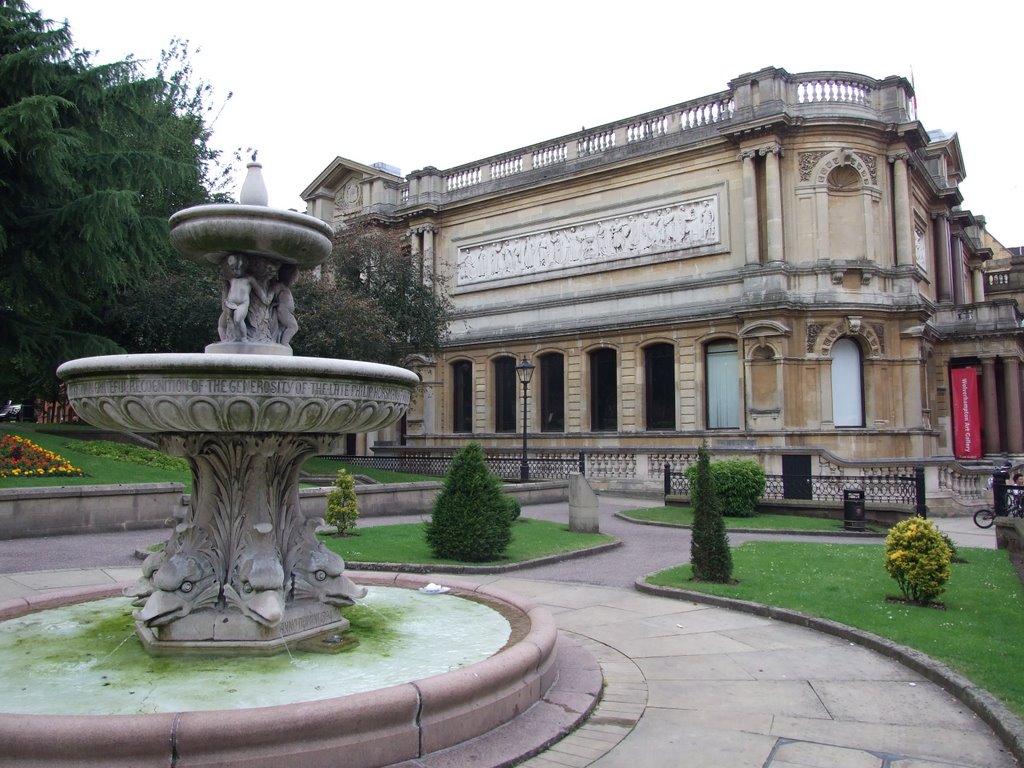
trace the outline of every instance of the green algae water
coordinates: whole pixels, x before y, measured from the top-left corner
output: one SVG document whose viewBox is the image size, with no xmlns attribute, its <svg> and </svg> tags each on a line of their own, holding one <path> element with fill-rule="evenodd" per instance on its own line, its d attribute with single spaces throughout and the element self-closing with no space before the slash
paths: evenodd
<svg viewBox="0 0 1024 768">
<path fill-rule="evenodd" d="M 447 672 L 486 659 L 501 649 L 509 639 L 511 628 L 504 616 L 486 605 L 447 594 L 428 594 L 392 587 L 371 587 L 360 604 L 344 610 L 352 625 L 346 636 L 359 640 L 356 646 L 337 654 L 305 653 L 292 648 L 275 656 L 233 658 L 193 656 L 149 657 L 136 637 L 128 598 L 112 598 L 62 607 L 0 622 L 0 661 L 4 682 L 0 711 L 28 714 L 135 714 L 262 707 L 331 698 L 390 686 Z"/>
</svg>

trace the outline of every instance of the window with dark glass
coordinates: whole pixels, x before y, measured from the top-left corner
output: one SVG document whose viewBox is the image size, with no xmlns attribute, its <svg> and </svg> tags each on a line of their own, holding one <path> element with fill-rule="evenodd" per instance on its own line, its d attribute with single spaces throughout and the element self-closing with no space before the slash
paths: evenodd
<svg viewBox="0 0 1024 768">
<path fill-rule="evenodd" d="M 517 397 L 517 386 L 518 380 L 515 368 L 516 360 L 512 357 L 502 357 L 493 361 L 493 409 L 495 421 L 494 428 L 496 432 L 516 432 Z"/>
<path fill-rule="evenodd" d="M 591 429 L 595 431 L 615 431 L 617 427 L 617 356 L 615 350 L 604 348 L 590 353 L 590 389 L 591 411 Z"/>
<path fill-rule="evenodd" d="M 705 348 L 706 380 L 707 425 L 711 429 L 736 428 L 740 427 L 739 394 L 739 377 L 737 345 L 733 340 L 709 343 Z"/>
<path fill-rule="evenodd" d="M 675 402 L 674 347 L 669 344 L 655 344 L 644 349 L 645 376 L 645 409 L 647 430 L 666 430 L 675 428 Z"/>
<path fill-rule="evenodd" d="M 472 432 L 473 406 L 473 396 L 472 363 L 468 361 L 458 361 L 452 364 L 453 394 L 453 432 L 460 432 L 467 433 Z"/>
<path fill-rule="evenodd" d="M 559 353 L 551 353 L 540 357 L 540 390 L 542 421 L 540 431 L 549 432 L 565 432 L 564 383 L 564 356 Z"/>
</svg>

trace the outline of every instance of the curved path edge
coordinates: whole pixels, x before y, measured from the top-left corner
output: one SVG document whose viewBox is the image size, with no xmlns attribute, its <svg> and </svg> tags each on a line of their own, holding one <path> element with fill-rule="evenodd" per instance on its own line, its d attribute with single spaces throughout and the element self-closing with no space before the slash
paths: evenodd
<svg viewBox="0 0 1024 768">
<path fill-rule="evenodd" d="M 726 534 L 755 534 L 778 535 L 819 536 L 860 539 L 868 539 L 885 538 L 887 534 L 873 531 L 849 531 L 845 530 L 833 531 L 789 529 L 741 528 L 726 528 Z M 614 512 L 614 517 L 633 524 L 687 530 L 692 530 L 692 526 L 683 524 L 649 520 L 641 520 L 631 517 L 620 512 Z"/>
<path fill-rule="evenodd" d="M 744 612 L 793 624 L 844 639 L 893 659 L 945 689 L 981 718 L 996 734 L 1019 763 L 1024 765 L 1024 721 L 993 695 L 948 666 L 917 650 L 894 642 L 879 635 L 831 620 L 780 607 L 671 587 L 653 585 L 646 582 L 648 575 L 636 579 L 634 587 L 642 593 L 711 605 L 717 607 Z"/>
</svg>

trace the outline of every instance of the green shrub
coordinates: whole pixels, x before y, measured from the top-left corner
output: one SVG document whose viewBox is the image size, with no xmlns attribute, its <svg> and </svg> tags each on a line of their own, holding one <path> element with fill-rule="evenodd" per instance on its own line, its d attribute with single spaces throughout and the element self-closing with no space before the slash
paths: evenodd
<svg viewBox="0 0 1024 768">
<path fill-rule="evenodd" d="M 478 443 L 469 443 L 455 455 L 435 502 L 431 521 L 426 526 L 426 540 L 435 557 L 470 562 L 482 562 L 496 560 L 503 554 L 511 539 L 512 520 L 500 480 L 490 472 L 485 462 L 483 450 Z"/>
<path fill-rule="evenodd" d="M 521 515 L 521 504 L 517 497 L 505 494 L 503 498 L 509 518 L 512 521 L 518 520 Z"/>
<path fill-rule="evenodd" d="M 905 599 L 921 605 L 927 605 L 945 591 L 945 585 L 951 574 L 952 553 L 939 532 L 930 521 L 920 517 L 913 517 L 899 523 L 891 528 L 886 540 L 885 565 L 887 572 L 896 580 Z"/>
<path fill-rule="evenodd" d="M 702 446 L 698 451 L 698 459 L 691 478 L 691 503 L 694 513 L 690 556 L 693 575 L 695 580 L 719 583 L 727 583 L 731 580 L 733 564 L 723 519 L 718 510 L 715 484 L 712 478 L 711 466 L 707 450 Z"/>
<path fill-rule="evenodd" d="M 327 498 L 327 508 L 325 519 L 327 523 L 337 527 L 337 535 L 344 536 L 354 529 L 359 515 L 354 478 L 343 468 L 338 470 L 334 486 Z"/>
<path fill-rule="evenodd" d="M 741 460 L 733 460 L 714 461 L 710 467 L 715 489 L 717 507 L 720 514 L 731 517 L 752 517 L 756 515 L 756 504 L 764 493 L 766 485 L 766 477 L 763 467 L 757 462 L 749 459 Z M 693 464 L 685 471 L 692 491 L 697 464 Z"/>
</svg>

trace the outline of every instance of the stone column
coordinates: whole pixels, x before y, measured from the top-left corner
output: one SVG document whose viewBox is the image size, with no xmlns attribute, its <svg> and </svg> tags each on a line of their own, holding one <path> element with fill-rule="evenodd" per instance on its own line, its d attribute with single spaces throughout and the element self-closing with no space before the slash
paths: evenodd
<svg viewBox="0 0 1024 768">
<path fill-rule="evenodd" d="M 984 282 L 985 274 L 979 265 L 971 269 L 972 287 L 972 294 L 971 303 L 980 303 L 985 301 L 985 289 Z"/>
<path fill-rule="evenodd" d="M 757 205 L 756 182 L 756 170 L 754 164 L 755 150 L 741 152 L 739 156 L 742 163 L 743 195 L 744 209 L 744 228 L 746 263 L 751 264 L 760 264 L 760 241 Z"/>
<path fill-rule="evenodd" d="M 1024 452 L 1024 430 L 1022 430 L 1022 418 L 1019 359 L 1012 357 L 1005 357 L 1003 361 L 1003 382 L 1005 405 L 1004 423 L 1006 424 L 1007 440 L 1006 450 L 1016 455 Z"/>
<path fill-rule="evenodd" d="M 421 246 L 421 227 L 414 227 L 409 229 L 408 234 L 410 242 L 410 256 L 413 263 L 419 265 L 420 274 L 423 275 L 423 260 Z"/>
<path fill-rule="evenodd" d="M 948 216 L 947 212 L 933 215 L 935 234 L 936 260 L 936 297 L 939 302 L 951 302 L 953 297 L 952 288 L 952 276 L 950 262 L 950 239 Z"/>
<path fill-rule="evenodd" d="M 434 250 L 434 236 L 437 229 L 434 225 L 427 225 L 423 227 L 423 268 L 422 272 L 423 284 L 428 286 L 433 284 L 433 277 L 436 272 L 436 268 Z"/>
<path fill-rule="evenodd" d="M 781 181 L 779 163 L 779 158 L 783 152 L 779 144 L 772 144 L 759 150 L 759 153 L 765 157 L 766 204 L 767 212 L 767 257 L 769 262 L 780 262 L 784 260 Z"/>
<path fill-rule="evenodd" d="M 895 256 L 897 265 L 909 265 L 913 263 L 914 254 L 913 249 L 913 234 L 911 230 L 908 164 L 909 156 L 906 152 L 888 156 L 888 160 L 894 166 L 893 179 L 893 213 L 896 251 Z"/>
<path fill-rule="evenodd" d="M 960 305 L 966 303 L 966 288 L 963 283 L 963 244 L 959 237 L 955 237 L 951 239 L 951 267 L 953 298 L 954 304 Z"/>
<path fill-rule="evenodd" d="M 995 358 L 988 357 L 981 360 L 982 368 L 983 428 L 983 447 L 986 454 L 1000 453 L 1000 420 L 998 408 L 997 383 L 995 373 Z"/>
</svg>

